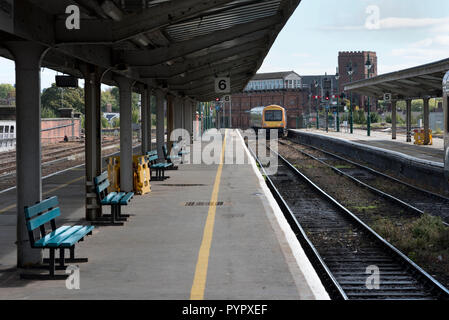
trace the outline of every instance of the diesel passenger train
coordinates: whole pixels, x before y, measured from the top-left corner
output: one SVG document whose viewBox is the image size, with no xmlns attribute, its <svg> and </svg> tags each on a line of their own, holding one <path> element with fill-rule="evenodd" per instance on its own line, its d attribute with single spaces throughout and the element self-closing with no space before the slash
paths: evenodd
<svg viewBox="0 0 449 320">
<path fill-rule="evenodd" d="M 252 108 L 250 111 L 250 127 L 254 129 L 257 133 L 259 129 L 268 129 L 266 130 L 274 129 L 278 129 L 278 136 L 280 137 L 284 135 L 286 131 L 287 125 L 287 119 L 286 112 L 284 108 L 278 105 L 270 105 L 264 107 L 264 106 Z M 267 137 L 269 137 L 269 131 L 267 131 Z"/>
</svg>

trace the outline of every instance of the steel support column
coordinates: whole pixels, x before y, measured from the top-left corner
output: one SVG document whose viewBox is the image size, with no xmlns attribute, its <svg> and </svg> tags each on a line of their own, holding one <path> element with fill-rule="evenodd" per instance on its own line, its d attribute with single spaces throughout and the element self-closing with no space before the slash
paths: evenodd
<svg viewBox="0 0 449 320">
<path fill-rule="evenodd" d="M 157 106 L 156 115 L 156 141 L 157 145 L 158 157 L 160 159 L 164 159 L 162 147 L 165 141 L 165 127 L 164 123 L 165 111 L 165 95 L 163 91 L 157 90 L 156 93 L 156 108 Z"/>
<path fill-rule="evenodd" d="M 125 77 L 117 76 L 115 80 L 119 87 L 120 101 L 120 190 L 124 192 L 131 192 L 133 189 L 133 176 L 132 157 L 133 153 L 132 146 L 133 135 L 132 130 L 132 80 Z"/>
<path fill-rule="evenodd" d="M 407 99 L 406 102 L 406 131 L 407 129 L 406 136 L 406 142 L 411 142 L 411 104 L 412 100 L 411 99 Z"/>
<path fill-rule="evenodd" d="M 186 100 L 185 108 L 184 110 L 185 124 L 185 128 L 189 134 L 190 138 L 191 139 L 193 135 L 193 113 L 192 102 L 188 100 Z"/>
<path fill-rule="evenodd" d="M 392 139 L 396 139 L 397 129 L 397 101 L 395 100 L 393 101 L 391 101 L 391 112 L 392 134 Z"/>
<path fill-rule="evenodd" d="M 151 128 L 151 118 L 150 108 L 149 103 L 150 105 L 148 90 L 147 86 L 142 85 L 140 89 L 141 93 L 141 151 L 142 155 L 146 155 L 149 150 L 150 152 L 149 145 L 149 141 L 151 138 L 150 134 Z"/>
<path fill-rule="evenodd" d="M 45 52 L 46 48 L 34 43 L 25 41 L 21 42 L 9 42 L 5 44 L 15 58 L 16 97 L 16 159 L 17 223 L 16 227 L 17 237 L 17 264 L 19 268 L 32 264 L 42 263 L 42 250 L 31 248 L 24 213 L 24 207 L 32 205 L 42 200 L 41 165 L 41 143 L 40 132 L 41 128 L 40 79 L 40 67 L 41 59 Z"/>
<path fill-rule="evenodd" d="M 152 111 L 152 100 L 153 102 L 152 95 L 152 89 L 148 88 L 147 93 L 148 109 L 147 114 L 148 112 L 148 128 L 147 126 L 148 133 L 147 148 L 149 151 L 152 150 L 152 118 L 153 120 Z"/>
<path fill-rule="evenodd" d="M 174 120 L 174 129 L 179 129 L 183 128 L 183 116 L 184 102 L 182 98 L 178 97 L 174 98 L 174 106 L 173 108 L 174 112 L 173 116 Z"/>
<path fill-rule="evenodd" d="M 426 145 L 430 143 L 429 129 L 429 103 L 430 97 L 425 97 L 423 100 L 423 113 L 424 133 L 424 145 Z"/>
<path fill-rule="evenodd" d="M 175 97 L 171 95 L 167 95 L 167 153 L 170 154 L 172 146 L 172 142 L 170 138 L 171 134 L 175 127 L 174 116 L 174 111 Z"/>
<path fill-rule="evenodd" d="M 442 85 L 443 104 L 444 122 L 444 174 L 446 179 L 449 179 L 449 70 L 443 78 Z"/>
<path fill-rule="evenodd" d="M 86 191 L 85 214 L 86 220 L 92 221 L 101 216 L 101 204 L 97 202 L 97 198 L 95 193 L 94 178 L 102 173 L 101 157 L 101 75 L 100 71 L 97 67 L 90 65 L 84 64 L 79 68 L 83 74 L 85 82 L 84 88 L 85 100 L 85 159 L 86 181 Z"/>
</svg>

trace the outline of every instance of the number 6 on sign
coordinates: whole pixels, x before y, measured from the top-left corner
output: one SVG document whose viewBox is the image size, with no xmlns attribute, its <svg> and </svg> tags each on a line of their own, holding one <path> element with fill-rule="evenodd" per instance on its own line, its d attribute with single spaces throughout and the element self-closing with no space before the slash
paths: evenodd
<svg viewBox="0 0 449 320">
<path fill-rule="evenodd" d="M 230 78 L 228 77 L 218 77 L 220 78 L 215 78 L 215 93 L 230 93 Z"/>
</svg>

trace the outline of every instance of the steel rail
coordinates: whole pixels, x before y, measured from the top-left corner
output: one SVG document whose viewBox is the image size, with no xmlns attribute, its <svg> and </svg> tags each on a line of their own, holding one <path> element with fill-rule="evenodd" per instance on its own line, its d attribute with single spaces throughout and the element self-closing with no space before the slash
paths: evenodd
<svg viewBox="0 0 449 320">
<path fill-rule="evenodd" d="M 283 142 L 279 141 L 281 144 L 292 147 L 297 151 L 327 166 L 339 174 L 347 177 L 358 184 L 391 201 L 417 214 L 421 215 L 425 213 L 424 211 L 394 196 L 376 188 L 339 169 L 312 155 L 302 150 L 296 148 Z M 332 153 L 310 145 L 301 143 L 303 145 L 338 159 L 338 160 L 343 161 L 362 169 L 366 170 L 371 173 L 393 181 L 406 186 L 424 194 L 430 197 L 449 202 L 449 198 L 437 194 L 415 186 L 368 167 Z M 449 223 L 443 220 L 443 224 L 449 227 Z M 288 140 L 294 143 L 298 144 L 296 141 Z"/>
<path fill-rule="evenodd" d="M 270 151 L 278 157 L 287 168 L 308 185 L 312 187 L 318 194 L 329 202 L 335 208 L 351 220 L 350 223 L 359 228 L 371 239 L 375 241 L 395 261 L 402 266 L 404 270 L 408 270 L 413 276 L 414 280 L 421 284 L 431 292 L 432 296 L 445 300 L 449 300 L 449 291 L 435 279 L 400 251 L 384 239 L 366 224 L 350 211 L 329 195 L 278 153 L 269 148 Z M 267 183 L 270 187 L 270 189 L 275 191 L 276 198 L 282 200 L 280 204 L 281 208 L 288 213 L 290 221 L 295 221 L 297 226 L 293 224 L 292 229 L 301 230 L 301 238 L 305 237 L 309 247 L 313 248 L 313 252 L 317 253 L 319 252 L 305 234 L 303 229 L 286 202 L 282 197 L 271 179 L 266 173 L 262 165 L 251 150 L 252 155 L 258 162 L 265 175 Z M 318 254 L 319 259 L 321 263 L 321 269 L 327 270 L 330 274 L 331 278 L 338 282 L 320 255 Z M 339 289 L 342 286 L 338 285 Z"/>
</svg>

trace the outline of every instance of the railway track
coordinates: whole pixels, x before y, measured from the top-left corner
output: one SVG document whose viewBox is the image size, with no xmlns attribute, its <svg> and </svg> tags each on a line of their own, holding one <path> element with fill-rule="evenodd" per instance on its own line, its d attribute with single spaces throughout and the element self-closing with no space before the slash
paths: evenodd
<svg viewBox="0 0 449 320">
<path fill-rule="evenodd" d="M 43 151 L 42 158 L 42 165 L 44 166 L 52 164 L 55 161 L 67 159 L 68 157 L 73 156 L 84 153 L 85 149 L 84 143 L 83 145 L 73 147 L 61 146 L 49 146 Z M 10 174 L 15 172 L 16 166 L 15 151 L 13 152 L 8 152 L 0 157 L 0 175 Z M 118 140 L 103 142 L 102 148 L 112 146 L 118 143 Z"/>
<path fill-rule="evenodd" d="M 380 195 L 419 214 L 427 213 L 431 215 L 441 217 L 445 225 L 449 227 L 449 198 L 443 196 L 423 189 L 402 181 L 366 166 L 332 153 L 313 146 L 299 144 L 288 139 L 286 142 L 279 141 L 281 144 L 288 145 L 309 158 L 314 159 L 327 166 L 336 172 L 348 177 L 360 185 L 367 188 Z"/>
<path fill-rule="evenodd" d="M 449 291 L 417 265 L 376 233 L 355 215 L 322 190 L 308 178 L 279 154 L 275 153 L 279 160 L 277 173 L 273 175 L 267 175 L 261 162 L 256 158 L 266 177 L 267 182 L 291 226 L 320 276 L 332 298 L 353 300 L 362 299 L 417 299 L 422 300 L 449 299 Z M 371 282 L 373 269 L 379 271 L 379 282 Z"/>
</svg>

